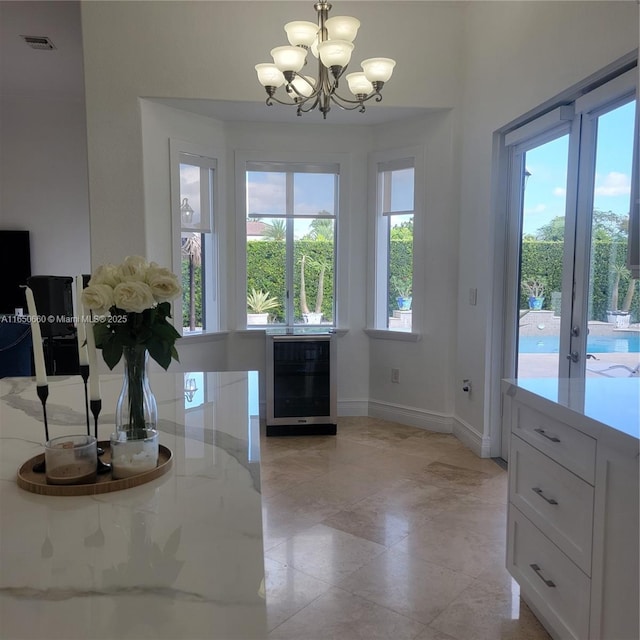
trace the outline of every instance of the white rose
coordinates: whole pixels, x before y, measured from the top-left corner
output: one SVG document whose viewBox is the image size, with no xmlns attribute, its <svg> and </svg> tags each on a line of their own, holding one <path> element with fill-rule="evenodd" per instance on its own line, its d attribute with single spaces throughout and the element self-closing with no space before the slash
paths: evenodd
<svg viewBox="0 0 640 640">
<path fill-rule="evenodd" d="M 149 264 L 143 256 L 128 256 L 118 268 L 118 275 L 121 282 L 129 281 L 144 281 Z"/>
<path fill-rule="evenodd" d="M 145 282 L 135 281 L 130 281 L 118 284 L 113 291 L 115 306 L 127 312 L 135 312 L 139 313 L 153 306 L 155 301 L 150 287 Z"/>
<path fill-rule="evenodd" d="M 107 285 L 113 288 L 120 282 L 118 267 L 112 264 L 106 264 L 98 267 L 94 272 L 91 277 L 89 284 L 92 285 L 98 284 L 103 285 Z"/>
<path fill-rule="evenodd" d="M 114 290 L 108 284 L 90 284 L 83 290 L 82 297 L 82 301 L 85 308 L 93 310 L 96 314 L 105 314 L 114 304 Z"/>
<path fill-rule="evenodd" d="M 182 290 L 177 277 L 173 272 L 166 268 L 158 266 L 156 263 L 152 262 L 147 270 L 146 281 L 150 287 L 154 297 L 157 302 L 169 301 L 179 296 Z"/>
</svg>

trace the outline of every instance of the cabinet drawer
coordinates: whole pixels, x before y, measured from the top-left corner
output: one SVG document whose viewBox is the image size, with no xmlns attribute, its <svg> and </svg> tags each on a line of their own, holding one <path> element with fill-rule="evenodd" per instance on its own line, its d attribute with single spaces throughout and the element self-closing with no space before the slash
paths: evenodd
<svg viewBox="0 0 640 640">
<path fill-rule="evenodd" d="M 520 585 L 522 595 L 534 606 L 553 628 L 555 637 L 583 640 L 589 636 L 590 579 L 522 514 L 511 503 L 509 507 L 507 568 Z"/>
<path fill-rule="evenodd" d="M 591 574 L 591 564 L 594 487 L 558 464 L 518 437 L 514 436 L 511 441 L 511 447 L 509 467 L 509 500 L 586 573 Z"/>
<path fill-rule="evenodd" d="M 514 403 L 512 433 L 514 433 L 565 467 L 591 484 L 594 484 L 595 470 L 596 440 L 565 424 L 557 421 L 537 411 L 519 403 Z"/>
</svg>

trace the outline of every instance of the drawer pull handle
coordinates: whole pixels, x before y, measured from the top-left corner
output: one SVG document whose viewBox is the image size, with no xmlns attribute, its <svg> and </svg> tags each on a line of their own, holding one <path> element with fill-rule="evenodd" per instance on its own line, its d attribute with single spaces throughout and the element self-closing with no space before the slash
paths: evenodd
<svg viewBox="0 0 640 640">
<path fill-rule="evenodd" d="M 533 430 L 549 440 L 555 443 L 557 443 L 561 442 L 561 440 L 555 436 L 551 436 L 547 434 L 545 430 L 541 428 L 537 428 Z"/>
<path fill-rule="evenodd" d="M 534 571 L 546 585 L 546 586 L 551 587 L 556 587 L 555 583 L 554 582 L 543 577 L 541 571 L 540 567 L 536 564 L 530 564 L 530 566 Z"/>
<path fill-rule="evenodd" d="M 533 491 L 547 502 L 552 505 L 558 505 L 558 503 L 555 499 L 545 496 L 542 489 L 537 487 L 535 487 L 531 489 L 533 490 Z"/>
</svg>

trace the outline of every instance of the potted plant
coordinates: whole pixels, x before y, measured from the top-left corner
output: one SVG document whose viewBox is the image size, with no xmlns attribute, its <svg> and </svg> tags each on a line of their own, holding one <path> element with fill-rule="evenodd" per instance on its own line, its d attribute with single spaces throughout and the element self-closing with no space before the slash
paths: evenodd
<svg viewBox="0 0 640 640">
<path fill-rule="evenodd" d="M 412 299 L 412 283 L 410 278 L 406 277 L 392 276 L 390 279 L 390 283 L 398 305 L 398 309 L 402 311 L 407 311 L 411 309 Z"/>
<path fill-rule="evenodd" d="M 607 322 L 614 324 L 616 328 L 628 328 L 630 321 L 630 312 L 631 306 L 635 292 L 637 278 L 630 278 L 627 291 L 621 308 L 619 305 L 619 290 L 621 278 L 629 276 L 631 271 L 624 265 L 617 265 L 612 269 L 614 278 L 612 288 L 611 307 L 607 312 Z"/>
<path fill-rule="evenodd" d="M 302 315 L 305 323 L 312 324 L 320 324 L 322 319 L 322 305 L 324 293 L 324 277 L 328 264 L 323 260 L 309 260 L 309 263 L 317 268 L 319 272 L 315 306 L 313 312 L 309 310 L 306 294 L 305 267 L 308 257 L 304 254 L 301 259 L 300 303 Z"/>
<path fill-rule="evenodd" d="M 543 279 L 538 278 L 536 279 L 532 279 L 522 282 L 522 287 L 528 295 L 528 301 L 529 309 L 534 310 L 541 310 L 544 302 L 544 297 L 545 283 Z"/>
<path fill-rule="evenodd" d="M 279 306 L 279 301 L 273 297 L 269 297 L 269 291 L 256 290 L 253 287 L 247 297 L 247 324 L 252 325 L 260 325 L 268 323 L 269 311 Z"/>
</svg>

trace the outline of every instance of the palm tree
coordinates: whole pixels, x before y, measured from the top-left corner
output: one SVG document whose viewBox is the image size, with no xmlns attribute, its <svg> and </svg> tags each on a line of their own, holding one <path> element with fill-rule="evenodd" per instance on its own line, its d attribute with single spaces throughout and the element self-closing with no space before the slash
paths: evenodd
<svg viewBox="0 0 640 640">
<path fill-rule="evenodd" d="M 187 258 L 189 262 L 189 327 L 190 331 L 194 331 L 196 322 L 195 303 L 195 267 L 201 265 L 201 235 L 194 232 L 183 235 L 181 249 L 182 256 Z"/>
<path fill-rule="evenodd" d="M 276 219 L 271 223 L 265 226 L 264 234 L 265 239 L 273 241 L 284 241 L 286 237 L 286 224 L 285 220 L 281 219 Z"/>
<path fill-rule="evenodd" d="M 334 237 L 334 225 L 333 220 L 321 218 L 319 219 L 314 219 L 310 224 L 310 230 L 306 237 L 307 237 L 311 240 L 333 241 Z"/>
</svg>

